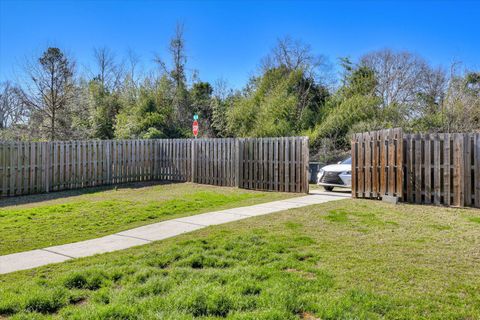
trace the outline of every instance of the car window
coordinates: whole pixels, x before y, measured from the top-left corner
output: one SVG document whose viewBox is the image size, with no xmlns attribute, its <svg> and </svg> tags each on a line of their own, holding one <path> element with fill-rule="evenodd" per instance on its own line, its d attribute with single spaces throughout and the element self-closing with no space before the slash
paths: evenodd
<svg viewBox="0 0 480 320">
<path fill-rule="evenodd" d="M 351 163 L 351 158 L 347 158 L 346 160 L 342 161 L 342 164 L 351 164 L 352 162 Z"/>
</svg>

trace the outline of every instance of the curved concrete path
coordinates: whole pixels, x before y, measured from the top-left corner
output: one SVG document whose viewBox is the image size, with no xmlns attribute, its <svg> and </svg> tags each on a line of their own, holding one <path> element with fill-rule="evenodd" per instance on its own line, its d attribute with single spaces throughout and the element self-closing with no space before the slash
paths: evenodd
<svg viewBox="0 0 480 320">
<path fill-rule="evenodd" d="M 245 207 L 241 207 L 201 214 L 164 221 L 128 230 L 99 238 L 23 252 L 0 256 L 0 274 L 33 268 L 53 263 L 57 263 L 72 259 L 120 250 L 168 238 L 212 225 L 216 225 L 294 208 L 302 207 L 341 199 L 350 198 L 350 194 L 325 192 L 313 190 L 309 195 Z"/>
</svg>

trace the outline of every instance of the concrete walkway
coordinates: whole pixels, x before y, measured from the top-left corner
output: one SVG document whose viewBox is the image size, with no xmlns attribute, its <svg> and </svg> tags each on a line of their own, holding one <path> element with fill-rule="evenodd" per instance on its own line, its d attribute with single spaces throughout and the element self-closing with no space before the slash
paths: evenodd
<svg viewBox="0 0 480 320">
<path fill-rule="evenodd" d="M 350 198 L 350 194 L 340 193 L 330 193 L 313 190 L 310 195 L 255 205 L 246 207 L 242 207 L 184 217 L 165 221 L 136 228 L 99 238 L 23 252 L 0 256 L 0 274 L 10 273 L 15 271 L 29 269 L 53 263 L 57 263 L 72 259 L 120 250 L 168 238 L 209 226 L 216 225 L 252 217 L 326 202 L 341 199 Z"/>
</svg>

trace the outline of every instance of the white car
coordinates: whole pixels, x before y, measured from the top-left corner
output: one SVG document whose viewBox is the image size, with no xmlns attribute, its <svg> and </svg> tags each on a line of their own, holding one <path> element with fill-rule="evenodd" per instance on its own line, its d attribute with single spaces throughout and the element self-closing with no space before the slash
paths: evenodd
<svg viewBox="0 0 480 320">
<path fill-rule="evenodd" d="M 351 158 L 347 159 L 336 164 L 332 165 L 328 165 L 320 169 L 317 175 L 317 184 L 323 186 L 326 191 L 332 191 L 334 187 L 351 188 Z"/>
</svg>

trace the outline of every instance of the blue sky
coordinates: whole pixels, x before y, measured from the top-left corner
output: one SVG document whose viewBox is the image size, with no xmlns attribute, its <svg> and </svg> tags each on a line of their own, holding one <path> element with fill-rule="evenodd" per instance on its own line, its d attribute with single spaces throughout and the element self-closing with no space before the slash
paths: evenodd
<svg viewBox="0 0 480 320">
<path fill-rule="evenodd" d="M 480 1 L 442 1 L 245 1 L 241 2 L 223 1 L 168 2 L 164 1 L 18 1 L 0 0 L 0 81 L 15 78 L 15 70 L 26 56 L 38 55 L 46 46 L 57 46 L 69 52 L 76 60 L 80 67 L 91 65 L 93 48 L 107 46 L 121 58 L 130 48 L 140 57 L 145 69 L 151 67 L 154 54 L 167 55 L 166 48 L 177 21 L 184 22 L 190 68 L 198 70 L 201 78 L 212 82 L 219 78 L 225 78 L 231 86 L 238 88 L 244 85 L 248 78 L 256 69 L 261 58 L 266 55 L 279 37 L 289 35 L 310 44 L 316 53 L 326 55 L 334 63 L 339 57 L 348 56 L 354 59 L 369 51 L 389 47 L 399 50 L 409 50 L 419 54 L 432 64 L 446 66 L 455 61 L 461 61 L 470 69 L 480 69 Z"/>
</svg>

